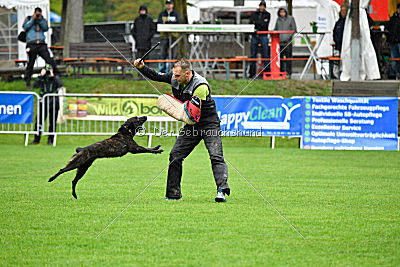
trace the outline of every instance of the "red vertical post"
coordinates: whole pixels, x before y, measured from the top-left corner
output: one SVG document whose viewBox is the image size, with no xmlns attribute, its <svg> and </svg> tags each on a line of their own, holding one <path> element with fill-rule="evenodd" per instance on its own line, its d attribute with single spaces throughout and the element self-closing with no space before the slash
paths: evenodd
<svg viewBox="0 0 400 267">
<path fill-rule="evenodd" d="M 271 72 L 264 72 L 263 75 L 263 79 L 272 80 L 286 79 L 286 73 L 280 71 L 280 43 L 279 34 L 282 33 L 294 33 L 294 31 L 259 31 L 256 33 L 261 34 L 270 34 L 271 38 L 271 51 L 270 55 L 271 59 Z"/>
<path fill-rule="evenodd" d="M 272 79 L 281 78 L 281 75 L 278 75 L 281 73 L 280 68 L 280 55 L 279 57 L 280 52 L 280 48 L 279 33 L 272 32 L 270 35 L 271 37 L 271 74 L 268 79 Z"/>
</svg>

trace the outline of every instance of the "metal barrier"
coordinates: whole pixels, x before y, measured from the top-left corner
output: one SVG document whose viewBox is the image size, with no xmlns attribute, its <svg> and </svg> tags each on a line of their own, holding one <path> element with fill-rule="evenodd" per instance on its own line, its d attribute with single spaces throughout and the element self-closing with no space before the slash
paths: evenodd
<svg viewBox="0 0 400 267">
<path fill-rule="evenodd" d="M 8 91 L 0 91 L 0 96 L 1 98 L 1 94 L 20 94 L 33 95 L 34 99 L 34 114 L 36 113 L 37 114 L 33 116 L 32 122 L 30 123 L 23 123 L 25 124 L 17 123 L 0 123 L 0 135 L 1 133 L 8 134 L 24 134 L 25 136 L 25 146 L 29 145 L 28 144 L 29 134 L 33 134 L 38 135 L 40 130 L 39 128 L 35 128 L 35 123 L 38 121 L 39 117 L 39 112 L 38 112 L 40 104 L 40 98 L 37 93 L 33 92 Z"/>
<path fill-rule="evenodd" d="M 14 92 L 2 91 L 0 94 L 19 94 L 33 95 L 34 100 L 36 95 L 36 104 L 33 109 L 34 119 L 29 123 L 0 123 L 0 133 L 11 134 L 25 134 L 25 146 L 28 145 L 29 134 L 33 134 L 37 135 L 41 133 L 48 136 L 54 135 L 53 146 L 56 146 L 57 135 L 114 135 L 118 129 L 129 117 L 146 115 L 148 119 L 144 126 L 146 130 L 137 134 L 139 136 L 148 136 L 148 145 L 150 148 L 153 136 L 179 136 L 180 130 L 184 127 L 184 123 L 176 120 L 162 113 L 158 108 L 156 104 L 158 95 L 135 94 L 67 94 L 63 93 L 55 94 L 47 94 L 40 98 L 35 92 Z M 271 148 L 275 148 L 275 136 L 271 134 Z M 301 135 L 292 135 L 287 138 L 300 138 L 300 146 L 303 141 Z M 1 105 L 0 110 L 5 112 L 7 106 Z M 222 132 L 223 136 L 231 136 L 228 132 Z M 268 96 L 268 98 L 283 98 L 280 96 Z M 300 99 L 304 98 L 302 95 L 291 99 Z M 397 149 L 399 150 L 400 142 L 398 142 Z M 112 101 L 113 98 L 118 100 Z"/>
<path fill-rule="evenodd" d="M 145 124 L 145 131 L 137 134 L 139 136 L 148 136 L 148 145 L 150 148 L 153 136 L 178 136 L 181 129 L 185 124 L 168 116 L 152 116 L 149 109 L 147 113 L 142 111 L 143 103 L 138 106 L 133 99 L 157 99 L 159 95 L 135 94 L 45 94 L 42 99 L 42 110 L 46 111 L 41 114 L 43 124 L 42 135 L 54 135 L 53 146 L 56 146 L 56 140 L 58 135 L 112 135 L 116 133 L 118 129 L 129 117 L 146 115 L 148 118 Z M 94 108 L 92 102 L 99 102 L 103 101 L 103 106 L 97 107 L 97 112 L 105 114 L 88 115 L 88 105 L 92 109 Z M 161 111 L 155 105 L 153 113 L 161 115 Z M 107 99 L 119 98 L 120 102 L 107 101 Z M 123 99 L 128 99 L 124 102 L 123 103 Z"/>
</svg>

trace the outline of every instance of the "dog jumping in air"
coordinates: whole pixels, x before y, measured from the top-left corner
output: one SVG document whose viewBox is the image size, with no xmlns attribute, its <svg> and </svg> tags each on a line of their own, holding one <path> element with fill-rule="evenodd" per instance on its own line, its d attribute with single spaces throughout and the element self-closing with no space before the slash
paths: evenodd
<svg viewBox="0 0 400 267">
<path fill-rule="evenodd" d="M 88 169 L 97 158 L 102 158 L 121 157 L 129 153 L 135 154 L 142 153 L 147 153 L 158 154 L 163 152 L 159 145 L 149 149 L 138 145 L 133 139 L 136 133 L 144 128 L 142 126 L 148 117 L 145 116 L 141 117 L 133 117 L 129 119 L 123 124 L 121 126 L 116 134 L 109 138 L 95 143 L 89 146 L 81 148 L 81 147 L 76 148 L 76 154 L 74 154 L 65 167 L 61 169 L 47 181 L 51 182 L 63 173 L 76 169 L 78 170 L 72 184 L 72 194 L 74 198 L 78 198 L 75 191 L 76 183 L 81 179 Z"/>
</svg>

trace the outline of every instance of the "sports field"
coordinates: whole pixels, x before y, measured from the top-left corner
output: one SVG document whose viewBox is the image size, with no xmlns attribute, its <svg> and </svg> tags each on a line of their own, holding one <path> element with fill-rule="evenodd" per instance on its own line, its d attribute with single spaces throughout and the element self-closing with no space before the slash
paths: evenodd
<svg viewBox="0 0 400 267">
<path fill-rule="evenodd" d="M 168 165 L 168 155 L 175 138 L 153 138 L 153 145 L 162 144 L 165 151 L 162 155 L 128 155 L 122 158 L 97 160 L 77 186 L 78 201 L 71 196 L 71 182 L 76 172 L 64 173 L 52 183 L 47 182 L 48 178 L 65 165 L 76 147 L 90 144 L 105 137 L 60 137 L 56 148 L 45 145 L 46 137 L 41 145 L 24 147 L 22 136 L 0 135 L 0 210 L 0 265 L 145 265 L 263 266 L 268 265 L 400 265 L 400 152 L 304 151 L 296 148 L 296 140 L 278 140 L 276 150 L 269 149 L 269 138 L 223 138 L 225 157 L 241 174 L 242 178 L 229 163 L 229 181 L 232 192 L 227 203 L 214 203 L 216 190 L 205 145 L 200 145 L 184 162 L 183 201 L 165 201 L 166 170 L 96 239 L 97 235 Z M 246 179 L 305 236 L 305 240 L 244 180 Z M 138 144 L 146 144 L 146 137 L 138 137 Z"/>
</svg>

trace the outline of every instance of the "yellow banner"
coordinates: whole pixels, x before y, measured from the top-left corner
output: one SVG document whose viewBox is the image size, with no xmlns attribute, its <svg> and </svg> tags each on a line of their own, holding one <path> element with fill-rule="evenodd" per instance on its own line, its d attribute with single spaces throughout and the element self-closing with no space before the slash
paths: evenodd
<svg viewBox="0 0 400 267">
<path fill-rule="evenodd" d="M 63 114 L 65 118 L 71 118 L 83 119 L 87 117 L 87 119 L 102 116 L 109 116 L 118 117 L 122 116 L 127 118 L 135 116 L 169 116 L 157 107 L 157 98 L 153 97 L 133 97 L 129 98 L 121 97 L 99 97 L 64 97 Z"/>
</svg>

